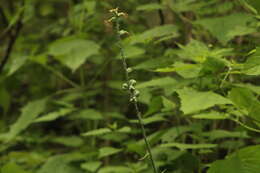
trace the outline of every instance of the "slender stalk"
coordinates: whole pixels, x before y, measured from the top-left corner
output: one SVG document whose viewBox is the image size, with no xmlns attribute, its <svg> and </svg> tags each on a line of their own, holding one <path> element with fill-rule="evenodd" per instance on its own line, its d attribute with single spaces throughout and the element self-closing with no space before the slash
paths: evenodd
<svg viewBox="0 0 260 173">
<path fill-rule="evenodd" d="M 120 50 L 121 59 L 125 74 L 125 78 L 126 82 L 123 86 L 123 88 L 125 84 L 125 86 L 128 91 L 130 96 L 130 100 L 134 105 L 137 116 L 142 133 L 144 141 L 145 141 L 146 148 L 148 152 L 151 164 L 152 164 L 153 170 L 154 173 L 158 173 L 153 156 L 151 149 L 151 147 L 147 137 L 146 132 L 143 121 L 141 113 L 139 109 L 138 104 L 137 98 L 139 94 L 139 91 L 134 88 L 135 83 L 136 81 L 132 79 L 129 78 L 129 73 L 131 72 L 131 68 L 128 67 L 124 50 L 122 43 L 121 36 L 122 32 L 120 28 L 120 22 L 119 24 L 120 16 L 121 14 L 124 15 L 124 13 L 119 13 L 117 8 L 110 11 L 113 12 L 115 21 L 116 23 L 116 27 L 118 43 L 118 46 Z"/>
</svg>

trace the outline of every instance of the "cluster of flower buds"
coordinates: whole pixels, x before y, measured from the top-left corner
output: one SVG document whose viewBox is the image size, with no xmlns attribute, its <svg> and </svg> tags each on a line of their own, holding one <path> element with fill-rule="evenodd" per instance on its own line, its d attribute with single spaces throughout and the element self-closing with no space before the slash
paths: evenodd
<svg viewBox="0 0 260 173">
<path fill-rule="evenodd" d="M 120 17 L 127 17 L 127 14 L 123 12 L 119 12 L 119 9 L 117 8 L 115 8 L 108 11 L 114 15 L 109 19 L 109 22 L 111 22 L 115 20 Z"/>
<path fill-rule="evenodd" d="M 130 96 L 130 101 L 132 102 L 136 102 L 138 97 L 139 97 L 140 93 L 135 87 L 136 83 L 136 80 L 132 79 L 131 79 L 127 82 L 129 83 L 124 83 L 122 86 L 122 87 L 124 90 L 128 90 L 129 91 L 131 95 Z"/>
</svg>

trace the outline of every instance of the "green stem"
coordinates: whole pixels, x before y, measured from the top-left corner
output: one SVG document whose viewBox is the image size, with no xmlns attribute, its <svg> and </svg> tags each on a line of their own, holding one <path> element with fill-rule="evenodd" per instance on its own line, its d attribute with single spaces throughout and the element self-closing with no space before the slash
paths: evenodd
<svg viewBox="0 0 260 173">
<path fill-rule="evenodd" d="M 147 137 L 146 132 L 143 121 L 140 110 L 139 109 L 137 102 L 137 100 L 134 100 L 133 102 L 138 119 L 141 129 L 142 133 L 146 146 L 147 152 L 148 150 L 150 160 L 153 168 L 154 173 L 158 173 L 158 171 L 156 167 L 155 162 L 153 158 L 153 154 L 152 153 L 150 144 Z M 116 28 L 118 41 L 118 45 L 120 50 L 121 59 L 125 73 L 125 78 L 127 82 L 128 85 L 129 83 L 129 76 L 128 67 L 126 62 L 126 58 L 123 47 L 121 42 L 120 29 L 119 18 L 120 17 L 116 16 Z M 129 91 L 130 95 L 130 98 L 133 98 L 134 94 L 132 91 Z"/>
</svg>

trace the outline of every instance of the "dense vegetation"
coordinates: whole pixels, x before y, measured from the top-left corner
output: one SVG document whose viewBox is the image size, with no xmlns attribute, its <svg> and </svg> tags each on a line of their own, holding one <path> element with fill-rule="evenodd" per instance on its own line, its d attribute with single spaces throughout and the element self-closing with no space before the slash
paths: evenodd
<svg viewBox="0 0 260 173">
<path fill-rule="evenodd" d="M 0 150 L 0 173 L 153 173 L 149 150 L 145 142 L 140 122 L 144 124 L 154 161 L 159 173 L 260 173 L 260 167 L 260 38 L 260 0 L 128 0 L 124 1 L 114 0 L 1 0 L 0 5 Z M 113 13 L 117 6 L 122 13 L 118 18 Z M 126 58 L 127 68 L 122 65 L 122 56 Z M 141 114 L 142 120 L 138 119 L 138 110 Z M 125 69 L 129 78 L 125 78 Z M 129 89 L 128 93 L 121 88 Z"/>
</svg>

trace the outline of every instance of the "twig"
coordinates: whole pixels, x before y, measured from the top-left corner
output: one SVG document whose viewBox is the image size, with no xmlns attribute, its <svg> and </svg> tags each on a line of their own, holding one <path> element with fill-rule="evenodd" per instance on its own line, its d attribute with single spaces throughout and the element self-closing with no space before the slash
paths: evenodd
<svg viewBox="0 0 260 173">
<path fill-rule="evenodd" d="M 113 13 L 113 17 L 109 20 L 112 21 L 114 20 L 116 23 L 116 27 L 118 43 L 118 46 L 120 50 L 121 59 L 125 74 L 126 83 L 123 84 L 123 89 L 129 90 L 128 91 L 130 96 L 130 100 L 134 105 L 135 109 L 141 129 L 142 133 L 146 146 L 153 169 L 154 173 L 158 173 L 158 171 L 155 164 L 151 150 L 151 147 L 147 138 L 147 137 L 144 125 L 141 114 L 140 110 L 139 110 L 137 98 L 139 95 L 139 91 L 134 87 L 136 83 L 137 82 L 133 79 L 130 79 L 129 77 L 129 73 L 133 70 L 127 66 L 126 58 L 123 47 L 121 38 L 121 34 L 122 35 L 129 33 L 125 31 L 120 29 L 120 25 L 119 21 L 121 16 L 125 16 L 127 14 L 118 11 L 118 8 L 110 10 L 111 13 Z"/>
</svg>

